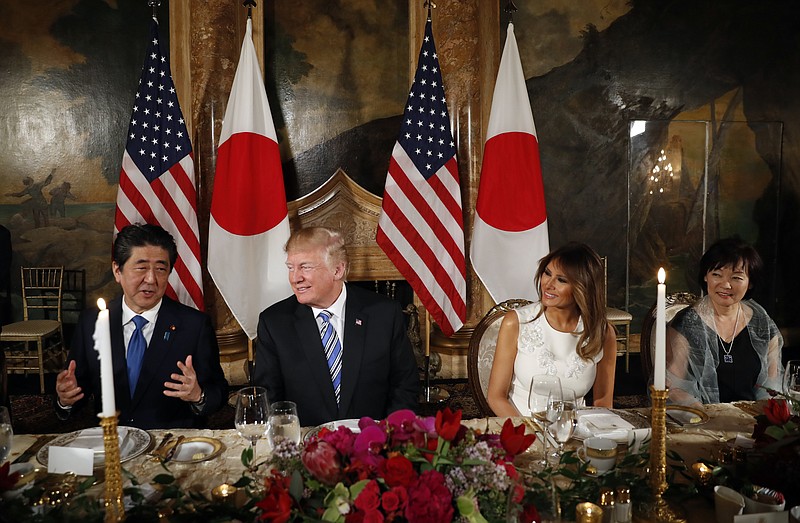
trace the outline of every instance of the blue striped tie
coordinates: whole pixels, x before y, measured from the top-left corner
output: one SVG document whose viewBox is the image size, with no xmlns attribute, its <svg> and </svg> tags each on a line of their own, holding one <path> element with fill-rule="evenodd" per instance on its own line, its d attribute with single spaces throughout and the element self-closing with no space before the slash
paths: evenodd
<svg viewBox="0 0 800 523">
<path fill-rule="evenodd" d="M 144 317 L 137 315 L 132 320 L 136 327 L 129 341 L 126 359 L 127 360 L 130 394 L 133 397 L 140 372 L 146 347 L 146 341 L 143 335 L 142 327 L 149 322 Z"/>
<path fill-rule="evenodd" d="M 340 400 L 341 380 L 342 354 L 342 347 L 338 336 L 330 320 L 332 315 L 329 311 L 321 311 L 317 316 L 322 319 L 322 324 L 320 328 L 320 332 L 331 377 L 332 382 L 335 392 L 336 400 L 338 405 Z"/>
</svg>

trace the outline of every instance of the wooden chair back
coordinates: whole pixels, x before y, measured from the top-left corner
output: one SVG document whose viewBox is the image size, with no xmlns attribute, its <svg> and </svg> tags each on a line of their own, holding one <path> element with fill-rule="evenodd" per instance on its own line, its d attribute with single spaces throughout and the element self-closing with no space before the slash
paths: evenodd
<svg viewBox="0 0 800 523">
<path fill-rule="evenodd" d="M 468 351 L 468 379 L 473 396 L 483 416 L 495 416 L 487 400 L 488 384 L 494 357 L 498 335 L 503 316 L 509 311 L 530 304 L 531 301 L 524 299 L 511 299 L 496 305 L 488 311 L 482 320 L 478 323 L 471 336 Z"/>
</svg>

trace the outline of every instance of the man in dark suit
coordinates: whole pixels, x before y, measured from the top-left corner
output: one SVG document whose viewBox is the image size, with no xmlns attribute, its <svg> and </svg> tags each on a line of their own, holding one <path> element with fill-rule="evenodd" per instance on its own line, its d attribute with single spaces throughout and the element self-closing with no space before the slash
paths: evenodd
<svg viewBox="0 0 800 523">
<path fill-rule="evenodd" d="M 109 312 L 116 408 L 120 411 L 119 424 L 147 429 L 158 428 L 204 427 L 207 415 L 219 409 L 227 401 L 227 383 L 219 361 L 219 351 L 214 331 L 207 315 L 164 296 L 169 275 L 177 258 L 177 248 L 171 235 L 160 227 L 153 225 L 131 225 L 121 230 L 114 242 L 112 268 L 115 279 L 122 287 L 123 297 L 110 301 Z M 56 413 L 64 420 L 73 409 L 81 407 L 93 393 L 96 411 L 100 411 L 101 392 L 100 364 L 93 338 L 98 311 L 90 308 L 82 313 L 77 324 L 69 356 L 69 367 L 58 375 L 56 385 Z"/>
<path fill-rule="evenodd" d="M 378 420 L 398 409 L 416 409 L 419 384 L 418 373 L 399 303 L 344 282 L 348 263 L 344 239 L 339 232 L 320 227 L 297 230 L 286 243 L 287 266 L 294 295 L 266 309 L 259 317 L 254 384 L 266 387 L 270 401 L 288 400 L 296 402 L 301 425 L 312 426 L 335 420 L 369 416 Z"/>
</svg>

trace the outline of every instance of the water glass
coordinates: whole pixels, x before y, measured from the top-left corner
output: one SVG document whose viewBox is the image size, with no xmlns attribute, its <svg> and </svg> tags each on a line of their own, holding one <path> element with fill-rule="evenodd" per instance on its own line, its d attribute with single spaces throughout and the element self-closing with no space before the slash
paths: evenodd
<svg viewBox="0 0 800 523">
<path fill-rule="evenodd" d="M 239 433 L 244 439 L 248 441 L 253 451 L 253 463 L 255 463 L 255 456 L 257 441 L 266 434 L 269 417 L 269 406 L 267 392 L 264 387 L 246 387 L 238 391 L 237 395 L 236 410 L 234 424 Z"/>
<path fill-rule="evenodd" d="M 543 375 L 535 375 L 532 379 L 528 397 L 528 406 L 532 415 L 544 411 L 544 419 L 540 419 L 545 427 L 542 435 L 544 451 L 544 457 L 542 463 L 545 468 L 548 464 L 547 457 L 548 438 L 549 440 L 548 432 L 551 421 L 556 419 L 556 412 L 548 413 L 548 406 L 550 403 L 550 396 L 557 393 L 560 398 L 561 392 L 561 384 L 559 376 Z"/>
<path fill-rule="evenodd" d="M 0 463 L 4 462 L 8 456 L 11 450 L 13 439 L 13 429 L 11 424 L 10 415 L 6 407 L 0 407 Z"/>
<path fill-rule="evenodd" d="M 553 437 L 559 446 L 557 451 L 559 458 L 563 451 L 564 444 L 571 438 L 577 425 L 577 418 L 576 416 L 577 408 L 574 390 L 566 388 L 562 390 L 560 401 L 555 394 L 552 398 L 553 403 L 560 403 L 560 405 L 554 405 L 553 410 L 558 414 L 556 419 L 550 424 L 550 431 Z M 552 409 L 548 407 L 548 412 Z"/>
<path fill-rule="evenodd" d="M 274 403 L 270 407 L 270 413 L 267 431 L 267 437 L 273 449 L 280 443 L 287 440 L 297 444 L 301 441 L 301 432 L 298 414 L 296 404 L 290 401 L 279 401 Z"/>
</svg>

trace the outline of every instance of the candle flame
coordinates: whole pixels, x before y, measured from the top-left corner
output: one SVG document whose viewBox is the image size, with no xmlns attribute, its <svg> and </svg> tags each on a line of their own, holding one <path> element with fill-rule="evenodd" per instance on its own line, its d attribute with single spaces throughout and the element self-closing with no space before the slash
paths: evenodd
<svg viewBox="0 0 800 523">
<path fill-rule="evenodd" d="M 664 269 L 663 267 L 659 269 L 658 274 L 658 283 L 660 284 L 664 284 L 665 282 L 666 274 Z"/>
<path fill-rule="evenodd" d="M 106 310 L 106 303 L 104 299 L 103 298 L 99 298 L 97 301 L 97 305 L 100 310 Z"/>
</svg>

